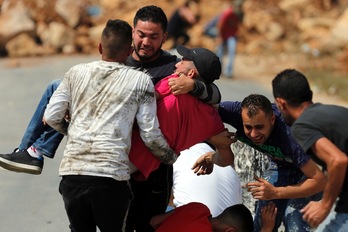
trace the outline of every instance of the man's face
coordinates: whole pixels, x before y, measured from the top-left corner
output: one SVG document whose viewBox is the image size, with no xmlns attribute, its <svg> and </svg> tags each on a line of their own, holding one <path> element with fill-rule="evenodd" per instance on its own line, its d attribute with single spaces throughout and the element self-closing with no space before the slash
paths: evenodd
<svg viewBox="0 0 348 232">
<path fill-rule="evenodd" d="M 158 56 L 162 46 L 166 39 L 167 33 L 163 31 L 160 23 L 156 23 L 145 21 L 138 20 L 133 30 L 133 45 L 134 47 L 133 58 L 139 61 L 145 62 L 149 62 L 155 60 Z"/>
<path fill-rule="evenodd" d="M 259 145 L 263 144 L 266 142 L 270 135 L 273 129 L 275 120 L 275 116 L 272 114 L 271 116 L 267 115 L 266 115 L 264 111 L 260 110 L 258 112 L 255 116 L 251 117 L 249 117 L 247 113 L 248 109 L 244 108 L 242 110 L 242 116 L 244 131 L 246 135 L 254 144 Z"/>
<path fill-rule="evenodd" d="M 184 57 L 183 57 L 181 61 L 177 62 L 175 65 L 176 69 L 175 72 L 178 73 L 182 73 L 186 75 L 187 75 L 190 70 L 195 69 L 195 67 L 193 61 L 189 60 Z"/>
</svg>

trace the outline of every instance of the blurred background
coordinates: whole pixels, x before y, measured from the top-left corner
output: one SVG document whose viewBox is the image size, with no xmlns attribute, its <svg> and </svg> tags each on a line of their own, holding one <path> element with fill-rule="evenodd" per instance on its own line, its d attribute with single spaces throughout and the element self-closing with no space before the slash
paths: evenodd
<svg viewBox="0 0 348 232">
<path fill-rule="evenodd" d="M 190 38 L 185 45 L 189 47 L 204 47 L 216 51 L 216 39 L 203 35 L 205 25 L 212 19 L 223 11 L 232 3 L 242 16 L 238 34 L 236 66 L 236 78 L 250 79 L 265 78 L 265 82 L 269 85 L 269 79 L 284 68 L 297 68 L 304 72 L 313 83 L 315 90 L 348 101 L 348 96 L 346 92 L 348 85 L 348 0 L 239 0 L 235 1 L 227 0 L 194 0 L 191 8 L 197 18 L 196 22 L 187 29 L 187 33 Z M 163 8 L 169 20 L 177 8 L 185 4 L 186 0 L 164 0 L 160 1 L 142 0 L 48 0 L 0 0 L 0 58 L 32 57 L 58 55 L 87 54 L 95 54 L 101 31 L 109 18 L 121 18 L 133 25 L 132 21 L 136 11 L 143 6 L 155 4 Z M 170 37 L 163 47 L 165 49 L 172 49 L 174 41 Z M 11 66 L 15 66 L 19 63 L 13 62 Z"/>
</svg>

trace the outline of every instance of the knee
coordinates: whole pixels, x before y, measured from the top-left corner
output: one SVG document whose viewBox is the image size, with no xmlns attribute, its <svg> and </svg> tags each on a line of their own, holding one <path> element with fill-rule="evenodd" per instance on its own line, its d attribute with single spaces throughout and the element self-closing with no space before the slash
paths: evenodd
<svg viewBox="0 0 348 232">
<path fill-rule="evenodd" d="M 53 93 L 58 87 L 60 85 L 61 81 L 60 79 L 55 79 L 57 80 L 54 80 L 49 84 L 47 88 L 48 92 L 49 92 Z"/>
</svg>

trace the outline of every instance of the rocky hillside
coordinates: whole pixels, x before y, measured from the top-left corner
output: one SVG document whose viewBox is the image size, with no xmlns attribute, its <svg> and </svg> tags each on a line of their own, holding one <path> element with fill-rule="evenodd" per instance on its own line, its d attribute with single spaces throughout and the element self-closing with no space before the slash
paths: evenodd
<svg viewBox="0 0 348 232">
<path fill-rule="evenodd" d="M 148 0 L 74 0 L 0 0 L 0 55 L 10 57 L 39 56 L 55 54 L 92 53 L 96 52 L 96 48 L 102 28 L 108 18 L 121 18 L 131 23 L 136 10 L 145 5 L 156 4 L 162 8 L 169 18 L 173 12 L 185 0 L 165 0 L 156 2 Z M 328 56 L 338 61 L 333 63 L 336 69 L 348 72 L 348 66 L 343 64 L 348 63 L 348 0 L 244 0 L 242 7 L 244 15 L 239 37 L 238 52 L 251 55 L 290 53 L 307 53 L 309 57 Z M 226 8 L 230 0 L 200 0 L 195 10 L 199 13 L 200 20 L 189 32 L 191 38 L 189 46 L 203 46 L 214 50 L 215 45 L 213 40 L 202 35 L 203 26 L 212 18 Z M 164 48 L 169 48 L 171 41 L 164 44 Z"/>
</svg>

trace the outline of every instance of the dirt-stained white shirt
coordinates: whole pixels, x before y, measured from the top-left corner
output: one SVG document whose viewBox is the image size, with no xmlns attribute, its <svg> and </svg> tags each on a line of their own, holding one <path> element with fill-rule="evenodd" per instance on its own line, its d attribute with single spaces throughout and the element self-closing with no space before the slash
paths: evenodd
<svg viewBox="0 0 348 232">
<path fill-rule="evenodd" d="M 148 148 L 159 158 L 164 162 L 170 164 L 175 161 L 176 155 L 168 145 L 160 130 L 156 114 L 156 103 L 153 84 L 149 75 L 119 63 L 103 61 L 102 60 L 84 64 L 80 64 L 73 67 L 66 73 L 62 82 L 51 98 L 44 115 L 46 122 L 56 130 L 67 135 L 67 143 L 59 170 L 59 175 L 85 175 L 109 177 L 119 180 L 126 180 L 130 178 L 128 162 L 128 155 L 131 144 L 131 132 L 135 118 L 140 130 L 141 136 Z M 70 123 L 64 119 L 68 111 Z"/>
</svg>

